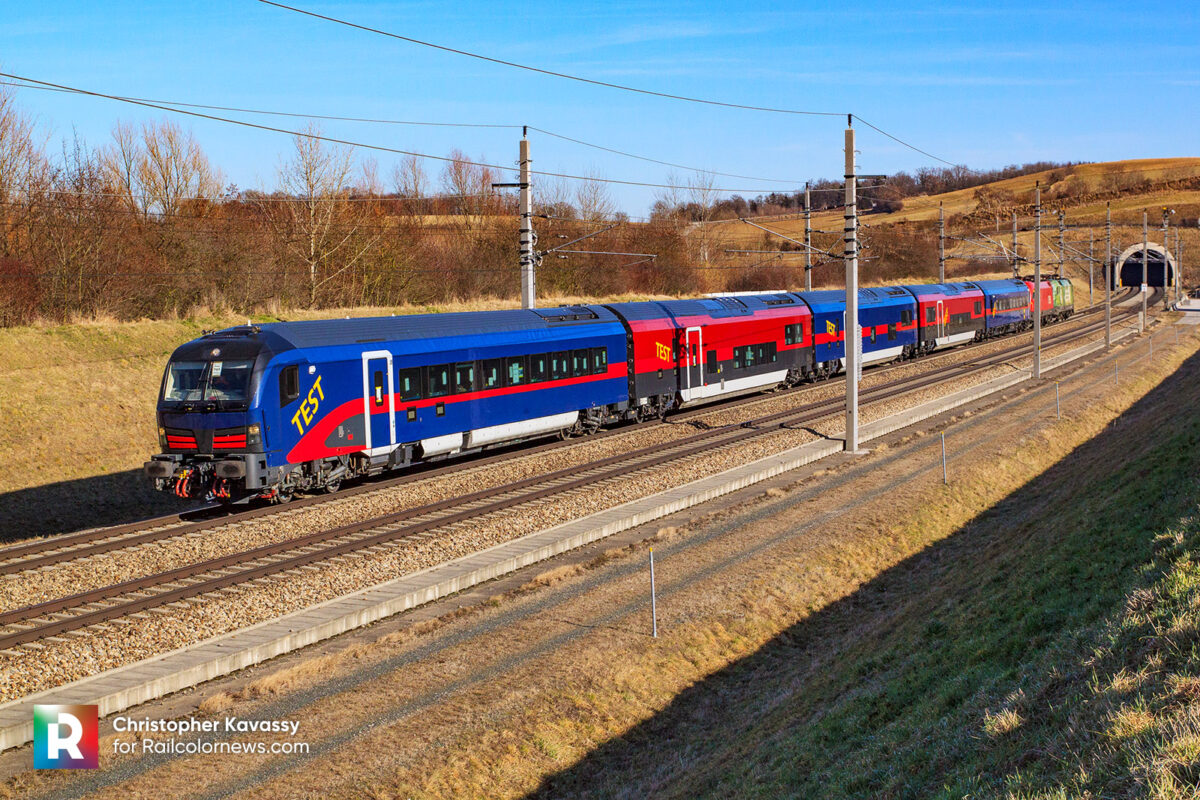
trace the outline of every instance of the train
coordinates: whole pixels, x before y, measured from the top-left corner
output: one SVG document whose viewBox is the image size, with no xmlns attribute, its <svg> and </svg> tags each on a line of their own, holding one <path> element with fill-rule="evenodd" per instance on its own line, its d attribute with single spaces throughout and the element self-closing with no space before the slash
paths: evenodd
<svg viewBox="0 0 1200 800">
<path fill-rule="evenodd" d="M 184 498 L 234 503 L 257 499 L 285 503 L 298 493 L 335 492 L 345 481 L 548 436 L 579 437 L 616 424 L 661 418 L 675 410 L 730 397 L 825 379 L 843 371 L 846 345 L 845 292 L 825 291 L 742 293 L 686 299 L 492 311 L 248 324 L 210 332 L 175 349 L 166 365 L 157 404 L 159 450 L 143 467 L 156 488 Z M 964 343 L 1014 333 L 1033 326 L 1034 281 L 1016 278 L 860 289 L 859 310 L 864 365 L 915 358 Z M 1043 322 L 1069 318 L 1074 310 L 1072 285 L 1063 278 L 1041 281 Z"/>
</svg>

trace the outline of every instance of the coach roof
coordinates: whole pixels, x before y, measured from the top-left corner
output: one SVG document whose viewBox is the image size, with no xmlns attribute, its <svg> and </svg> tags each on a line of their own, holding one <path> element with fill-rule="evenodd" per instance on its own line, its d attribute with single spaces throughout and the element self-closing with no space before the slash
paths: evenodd
<svg viewBox="0 0 1200 800">
<path fill-rule="evenodd" d="M 617 323 L 611 312 L 599 306 L 571 306 L 559 308 L 464 312 L 270 323 L 253 326 L 265 335 L 278 338 L 296 348 L 300 348 L 480 335 L 493 335 L 519 331 L 544 331 L 556 328 L 593 324 Z M 213 335 L 222 336 L 239 329 L 230 329 Z"/>
</svg>

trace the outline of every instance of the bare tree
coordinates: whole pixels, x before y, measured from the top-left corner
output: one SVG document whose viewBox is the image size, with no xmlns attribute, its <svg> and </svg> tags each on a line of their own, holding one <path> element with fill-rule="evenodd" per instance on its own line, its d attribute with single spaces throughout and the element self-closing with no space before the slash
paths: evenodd
<svg viewBox="0 0 1200 800">
<path fill-rule="evenodd" d="M 142 151 L 138 171 L 138 180 L 151 208 L 168 215 L 176 214 L 189 198 L 211 200 L 219 194 L 222 178 L 212 167 L 193 134 L 167 119 L 160 122 L 147 122 L 142 129 Z"/>
<path fill-rule="evenodd" d="M 609 192 L 607 184 L 595 178 L 599 177 L 592 172 L 587 180 L 578 182 L 575 187 L 574 197 L 580 218 L 589 221 L 606 221 L 612 219 L 616 209 L 616 205 Z"/>
<path fill-rule="evenodd" d="M 15 104 L 15 92 L 0 86 L 0 221 L 4 222 L 4 235 L 0 237 L 0 255 L 9 255 L 15 243 L 11 241 L 28 220 L 30 191 L 41 185 L 45 176 L 46 162 L 40 143 L 35 141 L 35 127 L 32 119 L 23 113 Z"/>
<path fill-rule="evenodd" d="M 329 145 L 318 138 L 321 129 L 312 123 L 293 140 L 295 151 L 291 159 L 280 166 L 278 179 L 286 197 L 276 199 L 290 202 L 260 202 L 271 219 L 283 231 L 288 251 L 298 258 L 307 274 L 309 306 L 316 305 L 318 294 L 323 286 L 351 269 L 379 237 L 373 236 L 359 240 L 359 216 L 348 200 L 353 164 L 350 148 Z"/>
<path fill-rule="evenodd" d="M 406 200 L 405 208 L 409 213 L 416 214 L 421 213 L 423 202 L 427 195 L 428 189 L 428 178 L 421 159 L 414 155 L 409 155 L 394 166 L 392 176 L 393 185 L 396 193 Z"/>
</svg>

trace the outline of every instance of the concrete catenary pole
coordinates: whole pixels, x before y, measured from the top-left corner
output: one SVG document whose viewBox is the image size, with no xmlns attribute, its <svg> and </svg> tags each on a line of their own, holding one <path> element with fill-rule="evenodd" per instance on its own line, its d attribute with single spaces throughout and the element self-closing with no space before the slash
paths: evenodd
<svg viewBox="0 0 1200 800">
<path fill-rule="evenodd" d="M 535 235 L 533 229 L 530 145 L 526 134 L 520 141 L 519 156 L 519 196 L 520 230 L 519 234 L 522 308 L 533 308 L 536 304 L 536 272 Z"/>
<path fill-rule="evenodd" d="M 1111 201 L 1106 206 L 1105 266 L 1104 276 L 1105 282 L 1105 338 L 1106 348 L 1111 348 L 1112 341 L 1111 332 L 1111 295 L 1115 277 L 1112 273 L 1113 269 L 1112 254 L 1112 228 Z"/>
<path fill-rule="evenodd" d="M 1013 276 L 1014 280 L 1019 277 L 1018 237 L 1017 216 L 1015 212 L 1012 213 L 1012 243 L 1011 247 L 1013 256 L 1012 264 Z"/>
<path fill-rule="evenodd" d="M 1042 210 L 1040 199 L 1040 180 L 1035 184 L 1035 219 L 1034 242 L 1034 279 L 1033 283 L 1034 305 L 1034 332 L 1032 377 L 1037 380 L 1041 375 L 1041 328 L 1042 306 L 1041 277 L 1041 244 Z"/>
<path fill-rule="evenodd" d="M 1089 254 L 1088 258 L 1089 280 L 1089 306 L 1094 305 L 1093 295 L 1094 291 L 1094 230 L 1089 227 Z"/>
<path fill-rule="evenodd" d="M 845 331 L 846 395 L 846 426 L 845 451 L 858 452 L 858 387 L 861 344 L 862 340 L 858 325 L 858 289 L 855 133 L 852 127 L 852 117 L 848 116 L 848 126 L 845 132 L 845 196 L 844 253 L 846 273 L 846 318 L 844 324 Z"/>
<path fill-rule="evenodd" d="M 1148 212 L 1144 210 L 1143 215 L 1143 250 L 1141 254 L 1142 268 L 1141 293 L 1141 318 L 1139 324 L 1139 332 L 1143 332 L 1148 321 L 1147 313 L 1148 295 Z"/>
<path fill-rule="evenodd" d="M 1060 209 L 1058 212 L 1058 265 L 1056 277 L 1063 277 L 1065 266 L 1065 213 Z"/>
<path fill-rule="evenodd" d="M 1169 237 L 1169 211 L 1165 206 L 1162 213 L 1163 223 L 1163 243 L 1162 247 L 1163 253 L 1163 307 L 1165 311 L 1169 308 L 1169 298 L 1171 286 L 1167 279 L 1170 254 Z"/>
<path fill-rule="evenodd" d="M 812 286 L 811 281 L 812 262 L 811 237 L 811 198 L 810 183 L 806 181 L 805 188 L 804 211 L 805 226 L 804 241 L 805 250 L 804 255 L 804 287 L 806 291 L 811 291 Z"/>
<path fill-rule="evenodd" d="M 939 217 L 938 226 L 939 248 L 939 258 L 938 283 L 945 283 L 945 228 L 944 209 L 942 203 L 939 201 Z"/>
</svg>

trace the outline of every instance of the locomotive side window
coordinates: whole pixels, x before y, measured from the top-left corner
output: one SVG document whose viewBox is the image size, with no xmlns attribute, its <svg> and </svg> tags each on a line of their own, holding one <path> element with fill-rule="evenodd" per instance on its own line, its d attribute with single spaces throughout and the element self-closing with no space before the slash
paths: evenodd
<svg viewBox="0 0 1200 800">
<path fill-rule="evenodd" d="M 279 382 L 280 408 L 284 407 L 299 398 L 299 376 L 298 365 L 292 365 L 284 368 L 280 373 Z"/>
<path fill-rule="evenodd" d="M 548 380 L 549 370 L 549 354 L 536 354 L 528 356 L 529 364 L 529 378 L 530 382 L 542 382 Z"/>
<path fill-rule="evenodd" d="M 599 375 L 606 374 L 608 370 L 607 347 L 590 348 L 591 366 L 592 364 L 591 373 L 595 375 Z"/>
<path fill-rule="evenodd" d="M 398 370 L 398 389 L 401 401 L 407 401 L 418 400 L 422 398 L 422 392 L 421 369 L 417 367 Z"/>
<path fill-rule="evenodd" d="M 502 384 L 502 359 L 489 359 L 482 362 L 481 388 L 485 390 L 499 388 Z"/>
<path fill-rule="evenodd" d="M 465 362 L 455 365 L 455 392 L 460 394 L 474 392 L 475 384 L 475 366 L 474 362 Z"/>
<path fill-rule="evenodd" d="M 506 386 L 517 386 L 526 383 L 526 377 L 525 356 L 515 356 L 506 359 Z"/>
<path fill-rule="evenodd" d="M 558 380 L 566 378 L 570 376 L 569 372 L 568 355 L 566 351 L 551 353 L 550 364 L 550 380 Z"/>
<path fill-rule="evenodd" d="M 430 366 L 428 370 L 429 397 L 437 397 L 444 396 L 450 393 L 452 364 L 443 364 L 442 365 Z"/>
</svg>

